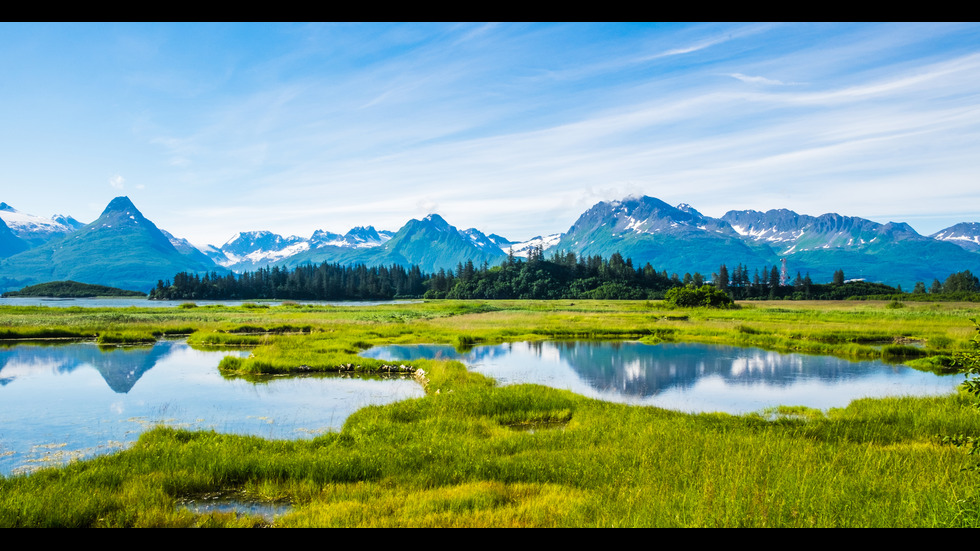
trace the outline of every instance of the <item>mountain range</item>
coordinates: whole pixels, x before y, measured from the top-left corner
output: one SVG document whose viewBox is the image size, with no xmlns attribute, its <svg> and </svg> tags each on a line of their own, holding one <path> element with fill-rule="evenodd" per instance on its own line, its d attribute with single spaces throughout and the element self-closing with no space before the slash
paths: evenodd
<svg viewBox="0 0 980 551">
<path fill-rule="evenodd" d="M 961 223 L 926 237 L 917 233 L 906 223 L 883 223 L 835 214 L 810 216 L 783 209 L 729 211 L 720 218 L 706 217 L 688 204 L 672 206 L 656 198 L 644 196 L 598 203 L 581 215 L 567 231 L 517 242 L 472 228 L 461 231 L 436 214 L 408 222 L 397 231 L 379 231 L 370 226 L 353 228 L 344 235 L 318 230 L 309 238 L 281 236 L 267 231 L 239 232 L 223 245 L 198 247 L 159 228 L 146 218 L 127 197 L 115 197 L 96 221 L 84 225 L 65 215 L 48 219 L 21 213 L 5 203 L 0 203 L 0 291 L 18 289 L 26 285 L 64 279 L 144 291 L 179 272 L 224 274 L 277 266 L 293 267 L 309 263 L 419 266 L 424 273 L 455 269 L 461 263 L 496 266 L 510 255 L 526 257 L 534 248 L 607 258 L 617 251 L 639 268 L 649 262 L 656 270 L 679 274 L 699 272 L 708 277 L 724 264 L 731 269 L 740 264 L 752 270 L 765 270 L 785 259 L 790 275 L 809 274 L 815 282 L 829 281 L 836 270 L 843 270 L 849 279 L 863 279 L 911 288 L 916 281 L 930 282 L 967 269 L 980 274 L 980 223 Z"/>
</svg>

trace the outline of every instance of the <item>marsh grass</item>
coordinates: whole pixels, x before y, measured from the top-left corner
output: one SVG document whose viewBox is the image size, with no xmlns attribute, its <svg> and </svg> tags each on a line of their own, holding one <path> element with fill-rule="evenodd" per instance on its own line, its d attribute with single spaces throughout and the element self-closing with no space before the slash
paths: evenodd
<svg viewBox="0 0 980 551">
<path fill-rule="evenodd" d="M 971 526 L 979 520 L 959 505 L 977 496 L 963 452 L 936 443 L 935 431 L 976 427 L 978 412 L 956 398 L 861 401 L 822 417 L 812 414 L 769 421 L 754 416 L 692 415 L 592 401 L 567 392 L 534 386 L 496 387 L 481 378 L 449 384 L 451 366 L 443 373 L 433 366 L 433 383 L 443 392 L 390 405 L 364 408 L 349 419 L 342 431 L 295 443 L 162 428 L 144 434 L 131 449 L 109 456 L 0 481 L 0 524 L 7 526 L 260 526 L 265 520 L 193 515 L 177 507 L 180 500 L 210 492 L 244 491 L 269 501 L 290 501 L 294 508 L 274 524 L 291 526 Z M 515 431 L 508 426 L 516 419 L 532 420 L 541 416 L 565 419 L 562 425 L 547 430 Z"/>
<path fill-rule="evenodd" d="M 938 434 L 976 434 L 980 415 L 967 396 L 862 400 L 824 412 L 789 405 L 753 415 L 685 414 L 653 408 L 608 403 L 537 385 L 501 386 L 457 362 L 428 360 L 412 364 L 427 395 L 384 406 L 367 406 L 349 417 L 342 430 L 308 440 L 284 441 L 164 428 L 148 431 L 128 450 L 22 476 L 0 477 L 0 526 L 265 526 L 267 518 L 224 513 L 196 514 L 178 504 L 201 494 L 244 492 L 258 500 L 293 503 L 292 511 L 272 522 L 272 526 L 978 526 L 980 489 L 965 451 L 941 444 Z M 365 371 L 376 362 L 357 355 L 369 345 L 429 342 L 458 345 L 588 335 L 728 343 L 864 357 L 898 355 L 927 354 L 914 361 L 937 359 L 966 347 L 973 330 L 965 320 L 977 312 L 952 303 L 891 309 L 875 303 L 753 304 L 731 311 L 688 310 L 683 316 L 658 310 L 658 302 L 531 302 L 467 303 L 443 302 L 365 307 L 246 308 L 102 311 L 74 313 L 0 310 L 7 328 L 19 334 L 44 326 L 82 332 L 150 334 L 180 328 L 197 330 L 187 339 L 196 346 L 238 344 L 251 346 L 251 358 L 225 358 L 222 370 L 234 377 L 358 365 Z M 232 333 L 227 330 L 242 326 L 269 327 L 311 327 L 309 332 Z M 930 343 L 925 349 L 904 345 L 909 339 Z"/>
</svg>

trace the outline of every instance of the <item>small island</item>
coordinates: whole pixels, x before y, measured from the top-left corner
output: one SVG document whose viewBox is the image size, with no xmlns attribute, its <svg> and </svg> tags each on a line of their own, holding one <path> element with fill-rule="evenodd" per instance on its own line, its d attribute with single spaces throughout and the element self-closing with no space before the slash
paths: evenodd
<svg viewBox="0 0 980 551">
<path fill-rule="evenodd" d="M 145 297 L 146 293 L 99 285 L 89 284 L 72 281 L 55 281 L 25 287 L 18 291 L 5 292 L 0 297 L 4 298 L 21 297 L 81 298 L 108 297 Z"/>
</svg>

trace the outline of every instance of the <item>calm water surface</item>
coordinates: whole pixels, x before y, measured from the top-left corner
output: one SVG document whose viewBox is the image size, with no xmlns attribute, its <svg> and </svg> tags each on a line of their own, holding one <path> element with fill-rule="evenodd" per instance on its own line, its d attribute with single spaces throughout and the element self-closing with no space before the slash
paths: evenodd
<svg viewBox="0 0 980 551">
<path fill-rule="evenodd" d="M 962 375 L 940 376 L 878 361 L 855 362 L 827 356 L 776 353 L 759 349 L 686 343 L 650 345 L 634 342 L 525 342 L 477 347 L 466 353 L 458 353 L 452 346 L 430 345 L 376 347 L 365 352 L 363 356 L 398 361 L 425 358 L 448 358 L 460 360 L 473 370 L 494 378 L 501 384 L 535 383 L 572 391 L 586 396 L 615 402 L 656 406 L 685 412 L 709 412 L 748 413 L 779 405 L 801 405 L 822 409 L 842 407 L 857 398 L 908 395 L 942 395 L 950 392 L 964 380 Z"/>
<path fill-rule="evenodd" d="M 100 348 L 92 342 L 53 345 L 21 344 L 0 347 L 0 474 L 5 475 L 124 448 L 151 426 L 164 425 L 285 439 L 309 438 L 326 431 L 338 430 L 350 414 L 366 405 L 381 404 L 424 395 L 421 387 L 412 380 L 365 380 L 326 376 L 273 377 L 259 383 L 223 378 L 216 367 L 222 357 L 240 352 L 205 352 L 193 350 L 182 341 L 162 341 L 151 347 Z M 951 392 L 964 378 L 960 375 L 943 377 L 881 362 L 852 362 L 832 357 L 774 353 L 758 349 L 694 344 L 645 345 L 633 342 L 536 343 L 481 346 L 461 355 L 451 346 L 385 346 L 365 351 L 364 356 L 400 361 L 422 358 L 454 358 L 504 384 L 538 383 L 605 400 L 694 412 L 717 411 L 742 414 L 778 405 L 802 405 L 823 409 L 846 406 L 852 399 L 893 395 L 937 395 Z"/>
<path fill-rule="evenodd" d="M 136 440 L 140 433 L 158 424 L 280 439 L 310 438 L 325 431 L 339 430 L 349 414 L 367 405 L 381 404 L 424 395 L 420 386 L 412 380 L 366 380 L 324 376 L 275 377 L 258 384 L 239 379 L 223 379 L 216 367 L 222 357 L 240 352 L 205 352 L 193 350 L 183 341 L 162 341 L 151 347 L 120 347 L 103 350 L 92 342 L 55 345 L 25 344 L 0 347 L 0 474 L 7 475 L 54 463 L 119 449 Z"/>
</svg>

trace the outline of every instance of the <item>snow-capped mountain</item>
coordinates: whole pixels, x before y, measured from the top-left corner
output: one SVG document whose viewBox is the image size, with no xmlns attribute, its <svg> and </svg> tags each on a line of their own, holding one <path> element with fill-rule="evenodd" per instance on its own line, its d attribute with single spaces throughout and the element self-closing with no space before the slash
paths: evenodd
<svg viewBox="0 0 980 551">
<path fill-rule="evenodd" d="M 394 232 L 376 230 L 371 226 L 359 226 L 352 229 L 343 235 L 322 230 L 316 230 L 309 239 L 294 236 L 284 237 L 268 231 L 239 232 L 219 248 L 212 245 L 201 249 L 204 253 L 218 264 L 237 272 L 248 271 L 278 264 L 287 264 L 294 265 L 326 256 L 331 257 L 358 249 L 366 249 L 380 246 L 390 239 Z"/>
<path fill-rule="evenodd" d="M 266 231 L 239 232 L 220 247 L 210 246 L 195 249 L 189 242 L 157 228 L 124 196 L 114 199 L 95 223 L 83 226 L 70 217 L 41 218 L 19 212 L 0 202 L 0 279 L 9 290 L 14 286 L 63 279 L 142 290 L 181 271 L 197 273 L 249 271 L 274 265 L 290 267 L 311 263 L 418 266 L 425 273 L 454 269 L 470 260 L 476 265 L 501 263 L 512 250 L 515 257 L 525 257 L 537 246 L 549 252 L 561 250 L 579 255 L 608 257 L 617 252 L 638 268 L 648 263 L 659 272 L 712 274 L 724 263 L 730 270 L 739 264 L 760 271 L 786 260 L 791 275 L 808 272 L 815 282 L 829 281 L 834 271 L 843 269 L 846 276 L 912 287 L 915 281 L 930 282 L 967 269 L 980 274 L 980 223 L 962 223 L 925 238 L 905 223 L 883 223 L 831 213 L 818 216 L 803 215 L 786 209 L 729 211 L 720 219 L 705 216 L 687 203 L 674 207 L 658 199 L 647 196 L 600 202 L 584 212 L 565 234 L 556 233 L 519 242 L 472 228 L 461 231 L 436 214 L 408 222 L 395 233 L 360 225 L 342 235 L 317 229 L 309 239 L 296 236 L 285 237 Z M 14 226 L 34 241 L 17 235 Z"/>
<path fill-rule="evenodd" d="M 802 215 L 786 209 L 763 212 L 749 210 L 728 212 L 723 217 L 740 235 L 754 242 L 771 246 L 774 253 L 787 259 L 795 268 L 791 271 L 810 272 L 818 281 L 837 269 L 843 269 L 849 277 L 910 285 L 917 281 L 929 281 L 934 278 L 942 279 L 952 273 L 980 265 L 979 260 L 962 250 L 936 239 L 920 235 L 908 224 L 899 222 L 879 223 L 861 218 L 831 213 L 815 216 Z"/>
<path fill-rule="evenodd" d="M 250 231 L 237 233 L 220 247 L 211 246 L 201 250 L 217 264 L 238 272 L 252 270 L 274 264 L 286 258 L 293 256 L 309 249 L 310 241 L 297 236 L 282 237 L 269 231 Z"/>
<path fill-rule="evenodd" d="M 903 239 L 922 239 L 908 224 L 900 223 L 881 224 L 861 218 L 829 213 L 817 217 L 799 214 L 786 208 L 764 212 L 749 210 L 727 212 L 721 219 L 727 222 L 741 235 L 754 241 L 767 243 L 780 255 L 819 249 L 856 249 L 871 245 L 879 241 Z"/>
<path fill-rule="evenodd" d="M 554 247 L 580 255 L 608 257 L 615 252 L 633 260 L 634 265 L 641 266 L 648 262 L 657 269 L 680 274 L 697 271 L 707 275 L 717 270 L 722 263 L 734 266 L 738 263 L 760 267 L 772 263 L 772 253 L 767 247 L 761 248 L 745 241 L 727 222 L 704 216 L 688 205 L 673 207 L 658 199 L 646 196 L 627 198 L 621 201 L 600 202 L 581 215 Z"/>
<path fill-rule="evenodd" d="M 454 269 L 457 265 L 471 261 L 478 266 L 485 262 L 492 265 L 498 263 L 506 256 L 500 248 L 484 234 L 474 229 L 462 231 L 451 225 L 437 214 L 431 214 L 420 220 L 412 219 L 396 232 L 394 236 L 380 247 L 367 250 L 357 258 L 367 264 L 378 265 L 398 264 L 403 265 L 418 265 L 423 272 L 434 272 L 440 269 Z"/>
<path fill-rule="evenodd" d="M 509 241 L 498 236 L 494 235 L 490 236 L 491 240 L 502 250 L 508 254 L 512 254 L 516 257 L 526 258 L 530 255 L 531 251 L 540 246 L 544 251 L 552 248 L 558 244 L 563 234 L 559 233 L 555 233 L 544 236 L 536 236 L 524 241 Z"/>
<path fill-rule="evenodd" d="M 470 228 L 459 232 L 469 239 L 471 244 L 478 249 L 489 254 L 496 256 L 502 249 L 496 242 L 480 231 L 475 228 Z"/>
<path fill-rule="evenodd" d="M 830 213 L 814 217 L 783 209 L 762 212 L 749 210 L 728 212 L 720 220 L 705 216 L 685 203 L 674 208 L 655 198 L 631 197 L 622 201 L 600 202 L 581 216 L 555 247 L 578 254 L 607 256 L 617 251 L 641 265 L 649 262 L 655 269 L 678 273 L 698 271 L 705 275 L 715 272 L 724 264 L 730 269 L 738 263 L 757 270 L 776 265 L 785 257 L 790 273 L 809 273 L 815 281 L 829 281 L 836 269 L 843 269 L 848 277 L 912 286 L 915 281 L 930 281 L 966 269 L 980 269 L 980 256 L 944 242 L 919 235 L 908 224 L 893 222 L 882 224 L 859 218 Z"/>
<path fill-rule="evenodd" d="M 980 223 L 974 222 L 970 223 L 960 223 L 940 231 L 930 236 L 931 238 L 939 240 L 953 243 L 969 251 L 980 252 Z"/>
<path fill-rule="evenodd" d="M 32 246 L 40 245 L 78 230 L 85 225 L 69 216 L 57 215 L 49 219 L 21 212 L 6 203 L 0 202 L 0 217 L 13 234 L 27 242 Z"/>
<path fill-rule="evenodd" d="M 382 245 L 395 234 L 390 231 L 378 231 L 372 226 L 359 226 L 353 228 L 343 235 L 321 230 L 317 230 L 310 239 L 311 247 L 315 249 L 327 246 L 347 248 L 369 248 Z"/>
</svg>

